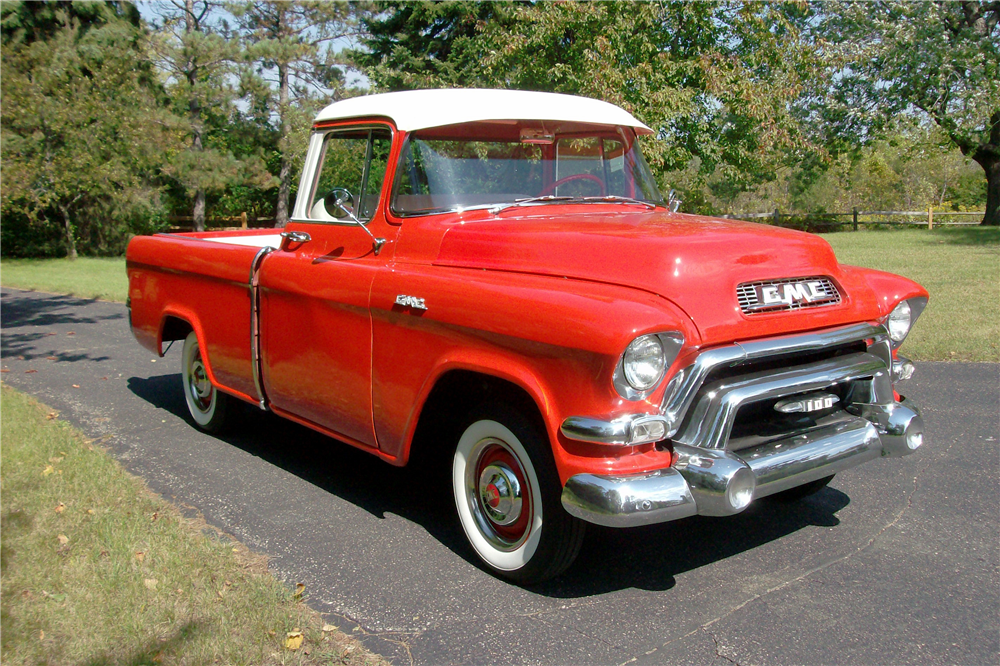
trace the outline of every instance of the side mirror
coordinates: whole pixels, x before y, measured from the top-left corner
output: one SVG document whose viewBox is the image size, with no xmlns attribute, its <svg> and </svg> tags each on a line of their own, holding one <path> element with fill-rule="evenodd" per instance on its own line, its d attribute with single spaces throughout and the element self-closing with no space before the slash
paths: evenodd
<svg viewBox="0 0 1000 666">
<path fill-rule="evenodd" d="M 373 244 L 373 250 L 376 257 L 380 252 L 382 247 L 386 242 L 386 238 L 377 238 L 355 215 L 352 210 L 354 203 L 354 197 L 349 191 L 343 188 L 333 188 L 324 198 L 324 204 L 329 212 L 339 219 L 348 218 L 354 222 L 371 237 Z M 342 215 L 335 215 L 339 211 Z"/>
<path fill-rule="evenodd" d="M 667 200 L 668 199 L 667 203 L 668 209 L 672 212 L 678 212 L 679 208 L 683 201 L 676 197 L 676 189 L 671 189 L 668 194 Z"/>
</svg>

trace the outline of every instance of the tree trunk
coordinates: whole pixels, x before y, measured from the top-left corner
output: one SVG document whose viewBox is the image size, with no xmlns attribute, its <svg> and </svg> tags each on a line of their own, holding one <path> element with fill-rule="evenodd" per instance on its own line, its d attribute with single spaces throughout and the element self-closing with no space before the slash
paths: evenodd
<svg viewBox="0 0 1000 666">
<path fill-rule="evenodd" d="M 195 230 L 200 232 L 205 230 L 205 219 L 206 195 L 204 190 L 199 189 L 195 192 L 193 212 L 193 215 Z"/>
<path fill-rule="evenodd" d="M 987 195 L 986 210 L 981 225 L 994 226 L 1000 226 L 1000 156 L 992 154 L 985 156 L 988 158 L 981 161 L 977 160 L 983 167 L 986 173 L 987 183 Z"/>
<path fill-rule="evenodd" d="M 289 204 L 291 180 L 291 162 L 288 155 L 290 138 L 290 124 L 288 120 L 289 88 L 289 74 L 287 64 L 278 64 L 279 78 L 279 119 L 280 125 L 279 148 L 281 152 L 278 198 L 275 214 L 275 227 L 285 227 L 289 218 Z"/>
<path fill-rule="evenodd" d="M 189 90 L 188 111 L 192 129 L 192 150 L 196 153 L 203 153 L 202 130 L 202 122 L 200 112 L 201 104 L 194 92 L 198 82 L 198 65 L 190 55 L 185 63 L 184 70 L 189 86 Z M 205 207 L 206 193 L 199 185 L 195 191 L 193 209 L 192 213 L 195 230 L 200 232 L 205 230 Z M 185 34 L 190 35 L 195 32 L 201 32 L 195 16 L 194 0 L 185 0 Z"/>
<path fill-rule="evenodd" d="M 77 249 L 72 227 L 71 218 L 67 208 L 63 206 L 58 206 L 61 212 L 64 220 L 67 248 L 67 253 L 68 259 L 73 260 L 77 259 L 78 256 Z"/>
</svg>

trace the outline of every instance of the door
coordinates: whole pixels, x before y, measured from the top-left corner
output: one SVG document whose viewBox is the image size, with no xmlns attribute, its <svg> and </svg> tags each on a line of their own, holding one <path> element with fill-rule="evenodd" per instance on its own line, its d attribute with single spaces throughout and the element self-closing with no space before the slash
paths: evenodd
<svg viewBox="0 0 1000 666">
<path fill-rule="evenodd" d="M 298 195 L 309 197 L 307 207 L 296 206 L 297 217 L 285 229 L 309 234 L 308 241 L 292 241 L 266 258 L 261 269 L 262 366 L 265 389 L 272 408 L 335 433 L 355 444 L 377 447 L 372 420 L 371 364 L 372 340 L 369 295 L 376 273 L 385 269 L 392 254 L 397 227 L 387 224 L 380 206 L 392 137 L 388 126 L 329 129 L 322 138 L 318 171 L 308 191 Z M 372 236 L 388 241 L 378 252 Z"/>
</svg>

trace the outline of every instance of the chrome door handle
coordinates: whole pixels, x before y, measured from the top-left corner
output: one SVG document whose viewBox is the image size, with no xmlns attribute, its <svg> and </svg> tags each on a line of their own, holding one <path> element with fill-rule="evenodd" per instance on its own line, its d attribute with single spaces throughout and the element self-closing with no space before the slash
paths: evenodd
<svg viewBox="0 0 1000 666">
<path fill-rule="evenodd" d="M 311 237 L 307 232 L 297 231 L 287 231 L 279 233 L 283 240 L 282 243 L 282 250 L 290 243 L 304 243 L 310 241 Z"/>
</svg>

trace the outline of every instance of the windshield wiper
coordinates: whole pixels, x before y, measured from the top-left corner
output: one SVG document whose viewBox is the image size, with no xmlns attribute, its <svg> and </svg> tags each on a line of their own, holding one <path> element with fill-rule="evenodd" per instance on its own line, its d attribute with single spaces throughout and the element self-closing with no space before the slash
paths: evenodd
<svg viewBox="0 0 1000 666">
<path fill-rule="evenodd" d="M 593 197 L 577 197 L 580 199 L 590 202 L 604 202 L 630 204 L 635 204 L 645 206 L 651 209 L 655 209 L 658 205 L 653 202 L 627 197 L 616 195 L 605 195 L 607 196 Z"/>
<path fill-rule="evenodd" d="M 538 203 L 545 203 L 561 201 L 569 201 L 581 199 L 580 197 L 566 196 L 545 195 L 518 199 L 512 202 L 494 205 L 489 208 L 489 212 L 494 215 L 508 208 L 523 205 L 528 205 Z"/>
<path fill-rule="evenodd" d="M 547 195 L 519 199 L 508 203 L 494 205 L 489 208 L 489 212 L 494 215 L 508 208 L 523 205 L 556 202 L 587 203 L 617 203 L 642 205 L 650 209 L 656 209 L 657 203 L 616 195 L 609 195 L 596 197 L 592 196 L 563 196 Z"/>
</svg>

